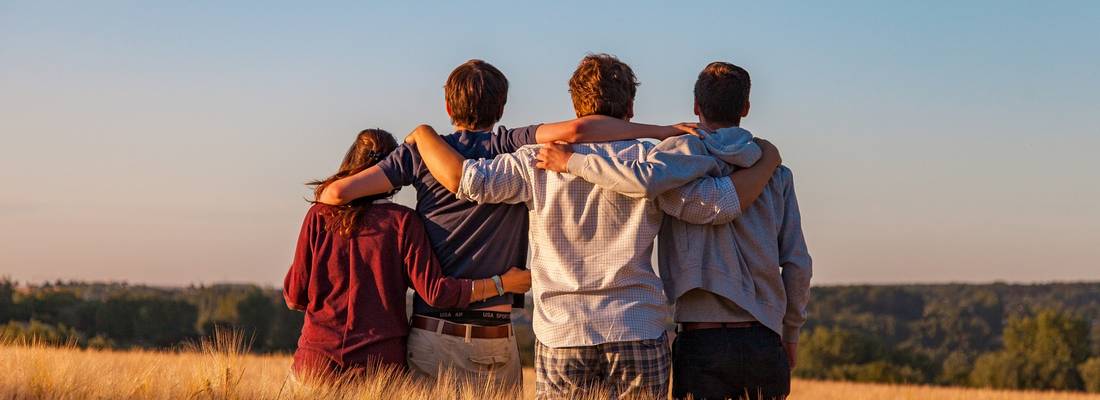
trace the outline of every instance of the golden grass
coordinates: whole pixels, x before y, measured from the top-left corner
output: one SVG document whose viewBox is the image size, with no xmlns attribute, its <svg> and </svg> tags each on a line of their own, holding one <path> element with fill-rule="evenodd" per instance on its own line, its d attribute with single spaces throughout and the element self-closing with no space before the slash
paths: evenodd
<svg viewBox="0 0 1100 400">
<path fill-rule="evenodd" d="M 515 394 L 503 393 L 492 388 L 467 387 L 444 381 L 431 385 L 422 385 L 400 374 L 383 373 L 359 382 L 346 382 L 333 385 L 304 385 L 291 380 L 288 373 L 291 360 L 287 355 L 256 355 L 247 353 L 239 336 L 222 336 L 216 343 L 205 343 L 176 352 L 140 351 L 102 351 L 67 347 L 57 348 L 31 344 L 0 344 L 0 389 L 0 399 L 333 399 L 468 399 L 487 400 L 513 398 Z M 917 386 L 866 384 L 795 380 L 791 399 L 906 399 L 937 400 L 960 399 L 1055 400 L 1100 399 L 1097 395 L 1054 392 L 1017 392 Z M 526 369 L 523 398 L 534 398 L 533 371 Z"/>
</svg>

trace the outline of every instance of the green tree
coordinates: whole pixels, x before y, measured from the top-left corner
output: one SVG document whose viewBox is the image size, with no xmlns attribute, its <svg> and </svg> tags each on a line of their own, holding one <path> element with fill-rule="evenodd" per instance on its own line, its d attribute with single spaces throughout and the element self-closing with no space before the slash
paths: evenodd
<svg viewBox="0 0 1100 400">
<path fill-rule="evenodd" d="M 1083 381 L 1085 390 L 1089 392 L 1100 393 L 1100 355 L 1087 360 L 1078 367 L 1078 369 Z"/>
<path fill-rule="evenodd" d="M 5 322 L 10 320 L 14 315 L 13 309 L 14 301 L 14 283 L 8 277 L 0 278 L 0 322 Z"/>
<path fill-rule="evenodd" d="M 1057 311 L 1045 310 L 1032 317 L 1010 319 L 1003 333 L 1005 350 L 980 357 L 972 374 L 972 381 L 975 385 L 1014 389 L 1037 389 L 1080 390 L 1083 385 L 1076 366 L 1085 361 L 1089 354 L 1088 325 L 1084 320 Z"/>
<path fill-rule="evenodd" d="M 974 358 L 963 352 L 952 352 L 944 359 L 940 373 L 936 380 L 941 384 L 959 386 L 965 385 L 969 383 L 969 376 L 974 367 Z"/>
<path fill-rule="evenodd" d="M 273 307 L 275 310 L 268 342 L 269 349 L 273 351 L 291 352 L 296 349 L 298 341 L 304 321 L 304 313 L 289 309 L 285 304 L 280 294 L 276 294 Z"/>
<path fill-rule="evenodd" d="M 798 351 L 799 367 L 795 370 L 798 375 L 806 378 L 825 379 L 830 378 L 830 369 L 840 366 L 862 364 L 874 361 L 882 357 L 882 347 L 880 343 L 869 336 L 837 328 L 829 328 L 817 327 L 807 334 L 800 341 Z"/>
<path fill-rule="evenodd" d="M 24 322 L 12 321 L 0 326 L 0 340 L 7 340 L 24 341 L 30 343 L 40 343 L 50 345 L 60 345 L 79 342 L 80 338 L 79 332 L 69 327 L 62 325 L 53 325 L 34 320 L 28 322 Z"/>
<path fill-rule="evenodd" d="M 267 349 L 267 342 L 272 325 L 275 309 L 271 299 L 260 290 L 255 288 L 237 303 L 238 328 L 252 341 L 253 347 L 259 350 Z"/>
<path fill-rule="evenodd" d="M 851 364 L 835 366 L 827 371 L 826 379 L 864 382 L 909 383 L 917 383 L 925 381 L 923 373 L 917 369 L 906 365 L 898 365 L 883 361 L 875 361 L 870 363 L 860 364 Z"/>
<path fill-rule="evenodd" d="M 972 386 L 1005 389 L 1024 389 L 1027 362 L 1021 355 L 1006 351 L 983 354 L 975 361 L 975 365 L 969 379 Z"/>
</svg>

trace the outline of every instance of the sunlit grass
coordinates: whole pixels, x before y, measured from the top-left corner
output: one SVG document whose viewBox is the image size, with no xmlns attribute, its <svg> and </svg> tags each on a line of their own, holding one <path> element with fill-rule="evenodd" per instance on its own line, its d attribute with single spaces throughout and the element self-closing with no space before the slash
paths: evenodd
<svg viewBox="0 0 1100 400">
<path fill-rule="evenodd" d="M 184 347 L 176 352 L 138 350 L 110 351 L 46 346 L 40 343 L 14 342 L 0 343 L 0 390 L 0 399 L 286 399 L 469 399 L 486 400 L 515 398 L 516 394 L 503 392 L 497 388 L 460 385 L 446 378 L 434 384 L 424 384 L 396 371 L 376 371 L 368 378 L 354 381 L 330 380 L 325 383 L 302 383 L 289 378 L 291 358 L 285 355 L 258 355 L 247 352 L 246 342 L 239 334 L 219 333 L 215 339 Z M 791 399 L 928 399 L 932 400 L 975 399 L 1039 400 L 1100 399 L 1100 396 L 1058 392 L 1016 392 L 919 386 L 866 384 L 795 380 Z M 523 398 L 534 398 L 534 371 L 524 370 Z"/>
</svg>

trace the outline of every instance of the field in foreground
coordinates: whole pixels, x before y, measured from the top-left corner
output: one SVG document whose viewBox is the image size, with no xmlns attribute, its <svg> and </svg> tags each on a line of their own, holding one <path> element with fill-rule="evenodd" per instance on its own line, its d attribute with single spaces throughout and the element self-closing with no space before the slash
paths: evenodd
<svg viewBox="0 0 1100 400">
<path fill-rule="evenodd" d="M 389 376 L 342 387 L 308 387 L 296 384 L 287 377 L 291 357 L 244 354 L 238 341 L 199 346 L 190 351 L 174 352 L 132 351 L 122 352 L 12 345 L 0 345 L 0 376 L 0 399 L 54 399 L 116 398 L 157 399 L 180 398 L 203 399 L 361 399 L 390 398 L 426 399 L 501 399 L 511 397 L 488 388 L 458 388 L 452 384 L 438 384 L 433 387 L 424 387 L 399 377 Z M 1014 392 L 986 390 L 795 380 L 791 399 L 996 399 L 1017 400 L 1100 399 L 1098 395 L 1052 392 Z M 533 371 L 526 370 L 524 398 L 533 398 Z"/>
</svg>

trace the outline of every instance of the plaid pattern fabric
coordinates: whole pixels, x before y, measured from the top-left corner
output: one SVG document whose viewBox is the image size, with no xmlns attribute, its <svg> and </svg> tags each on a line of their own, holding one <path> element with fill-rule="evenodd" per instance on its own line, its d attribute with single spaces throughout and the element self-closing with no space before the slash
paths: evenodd
<svg viewBox="0 0 1100 400">
<path fill-rule="evenodd" d="M 663 333 L 658 339 L 607 343 L 591 346 L 553 348 L 536 341 L 536 399 L 569 399 L 584 396 L 588 390 L 609 390 L 610 398 L 666 398 L 668 394 L 671 365 L 671 357 L 666 337 Z"/>
<path fill-rule="evenodd" d="M 573 175 L 550 172 L 535 168 L 538 146 L 524 146 L 514 153 L 500 155 L 493 159 L 467 160 L 457 194 L 458 198 L 481 203 L 525 203 L 530 211 L 531 265 L 535 311 L 532 327 L 540 341 L 550 347 L 588 346 L 604 343 L 651 339 L 661 335 L 670 312 L 661 281 L 655 273 L 650 258 L 663 214 L 652 199 L 626 196 L 594 185 Z M 629 160 L 641 160 L 653 146 L 650 142 L 620 141 L 572 146 L 576 154 L 597 154 Z M 684 204 L 706 204 L 715 200 L 703 191 L 692 191 L 698 199 L 685 199 Z M 717 204 L 706 207 L 688 207 L 696 212 L 712 213 Z M 706 164 L 699 164 L 699 176 Z"/>
</svg>

